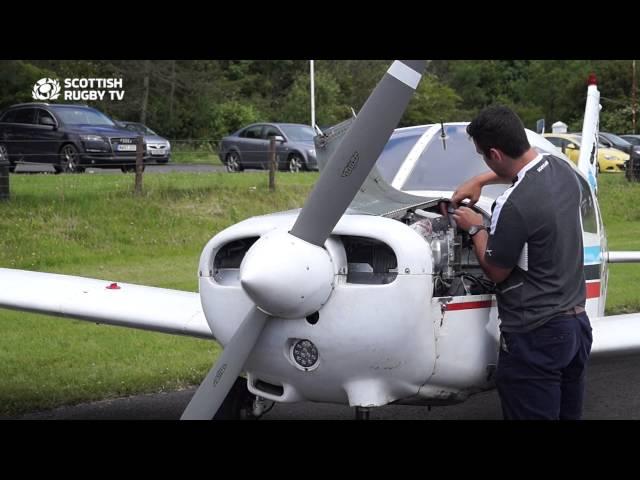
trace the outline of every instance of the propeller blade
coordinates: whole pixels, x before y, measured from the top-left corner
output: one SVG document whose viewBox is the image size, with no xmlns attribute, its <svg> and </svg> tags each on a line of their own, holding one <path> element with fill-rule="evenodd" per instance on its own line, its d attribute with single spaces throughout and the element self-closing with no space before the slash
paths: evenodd
<svg viewBox="0 0 640 480">
<path fill-rule="evenodd" d="M 290 232 L 294 236 L 321 247 L 349 205 L 379 156 L 402 116 L 420 80 L 426 61 L 420 61 L 395 61 L 378 84 L 362 108 L 332 157 L 328 162 Z"/>
<path fill-rule="evenodd" d="M 223 351 L 221 355 L 198 388 L 182 415 L 180 420 L 211 420 L 217 412 L 244 366 L 269 316 L 255 307 L 245 318 L 240 326 Z"/>
</svg>

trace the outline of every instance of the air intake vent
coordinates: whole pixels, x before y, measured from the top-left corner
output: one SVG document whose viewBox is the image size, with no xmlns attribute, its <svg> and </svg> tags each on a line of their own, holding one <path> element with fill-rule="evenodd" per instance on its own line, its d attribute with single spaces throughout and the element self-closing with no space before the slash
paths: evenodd
<svg viewBox="0 0 640 480">
<path fill-rule="evenodd" d="M 284 394 L 284 388 L 281 386 L 272 384 L 258 379 L 254 383 L 254 388 L 268 394 L 279 397 Z"/>
<path fill-rule="evenodd" d="M 342 239 L 346 253 L 348 265 L 347 283 L 360 284 L 388 284 L 394 281 L 397 276 L 397 258 L 393 250 L 386 244 L 377 240 L 369 238 L 353 236 L 343 236 Z"/>
<path fill-rule="evenodd" d="M 257 241 L 259 237 L 249 237 L 230 242 L 221 247 L 214 258 L 214 280 L 218 283 L 224 285 L 239 285 L 239 271 L 240 265 L 246 253 L 253 244 Z"/>
</svg>

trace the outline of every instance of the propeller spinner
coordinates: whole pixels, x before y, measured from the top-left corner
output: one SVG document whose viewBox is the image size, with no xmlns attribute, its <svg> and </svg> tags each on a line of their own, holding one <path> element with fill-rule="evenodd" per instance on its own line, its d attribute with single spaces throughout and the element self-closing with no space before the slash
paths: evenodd
<svg viewBox="0 0 640 480">
<path fill-rule="evenodd" d="M 180 419 L 209 419 L 213 418 L 244 366 L 269 316 L 294 319 L 302 318 L 318 310 L 327 302 L 333 288 L 334 274 L 330 256 L 322 247 L 374 165 L 402 116 L 420 80 L 426 61 L 395 61 L 375 88 L 321 174 L 290 232 L 276 231 L 265 234 L 249 249 L 241 265 L 240 278 L 242 287 L 256 305 L 248 314 L 196 392 Z"/>
</svg>

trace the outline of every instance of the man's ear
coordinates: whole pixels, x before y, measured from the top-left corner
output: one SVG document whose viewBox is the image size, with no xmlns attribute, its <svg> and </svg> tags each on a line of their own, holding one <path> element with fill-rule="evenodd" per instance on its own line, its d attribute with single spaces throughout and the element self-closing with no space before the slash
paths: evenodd
<svg viewBox="0 0 640 480">
<path fill-rule="evenodd" d="M 489 158 L 494 161 L 499 161 L 501 160 L 503 155 L 501 151 L 495 148 L 490 148 L 489 151 Z"/>
</svg>

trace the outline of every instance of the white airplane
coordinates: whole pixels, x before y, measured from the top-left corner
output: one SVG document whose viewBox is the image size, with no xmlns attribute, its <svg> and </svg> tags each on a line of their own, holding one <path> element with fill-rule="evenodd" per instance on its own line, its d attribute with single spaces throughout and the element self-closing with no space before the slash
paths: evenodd
<svg viewBox="0 0 640 480">
<path fill-rule="evenodd" d="M 0 307 L 154 331 L 215 339 L 225 348 L 187 406 L 182 419 L 261 417 L 270 402 L 329 402 L 354 406 L 357 418 L 368 418 L 370 408 L 389 404 L 444 405 L 465 401 L 472 394 L 494 388 L 493 376 L 497 362 L 499 332 L 494 287 L 480 268 L 467 233 L 458 230 L 440 208 L 461 182 L 487 169 L 465 132 L 466 122 L 395 129 L 421 77 L 424 61 L 395 61 L 355 118 L 334 127 L 315 138 L 322 172 L 303 209 L 249 218 L 216 234 L 205 246 L 199 262 L 199 293 L 179 291 L 63 275 L 0 268 Z M 640 313 L 604 317 L 609 262 L 640 262 L 640 252 L 609 252 L 596 195 L 593 156 L 573 168 L 582 190 L 582 215 L 587 296 L 586 307 L 593 326 L 593 356 L 640 352 Z M 598 95 L 595 83 L 590 88 L 585 118 L 586 138 L 597 134 Z M 486 186 L 476 208 L 489 224 L 491 203 L 507 186 Z M 562 156 L 550 142 L 532 131 L 526 131 L 532 146 L 541 152 Z"/>
</svg>

